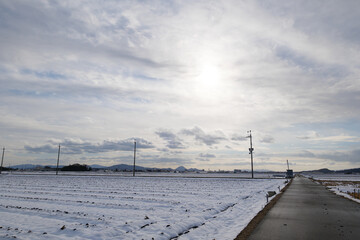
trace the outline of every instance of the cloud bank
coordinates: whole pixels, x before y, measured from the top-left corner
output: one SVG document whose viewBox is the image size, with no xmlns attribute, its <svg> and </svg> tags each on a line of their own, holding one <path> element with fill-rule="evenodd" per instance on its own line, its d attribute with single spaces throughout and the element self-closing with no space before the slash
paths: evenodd
<svg viewBox="0 0 360 240">
<path fill-rule="evenodd" d="M 187 159 L 191 167 L 208 168 L 228 168 L 246 163 L 248 144 L 245 133 L 251 129 L 254 134 L 254 144 L 258 154 L 267 153 L 270 157 L 268 166 L 263 162 L 262 168 L 279 169 L 276 164 L 302 150 L 313 152 L 354 152 L 358 147 L 356 143 L 360 137 L 359 79 L 360 49 L 359 21 L 360 5 L 359 1 L 328 2 L 300 1 L 193 1 L 77 1 L 63 0 L 30 2 L 13 0 L 0 2 L 0 74 L 0 127 L 2 131 L 0 141 L 9 151 L 9 156 L 15 163 L 31 162 L 57 151 L 57 144 L 45 140 L 57 137 L 71 160 L 80 155 L 92 159 L 90 155 L 104 153 L 104 158 L 113 159 L 112 151 L 131 151 L 133 139 L 138 136 L 140 148 L 171 164 L 177 164 L 170 159 Z M 352 155 L 312 156 L 312 164 L 295 165 L 300 169 L 327 167 L 328 160 L 338 169 L 357 166 Z M 203 158 L 200 153 L 213 153 L 217 158 Z M 23 151 L 33 154 L 26 158 Z M 87 139 L 78 142 L 69 139 Z"/>
<path fill-rule="evenodd" d="M 61 152 L 65 154 L 72 154 L 95 153 L 99 153 L 117 151 L 134 151 L 134 139 L 116 140 L 105 140 L 100 143 L 93 143 L 81 140 L 66 139 L 58 144 L 61 146 Z M 34 153 L 57 153 L 58 149 L 57 143 L 53 141 L 49 141 L 53 144 L 46 144 L 41 146 L 37 146 L 31 147 L 33 146 L 25 145 L 24 147 L 27 152 Z M 154 148 L 152 143 L 144 139 L 138 138 L 136 141 L 136 149 L 149 149 Z"/>
</svg>

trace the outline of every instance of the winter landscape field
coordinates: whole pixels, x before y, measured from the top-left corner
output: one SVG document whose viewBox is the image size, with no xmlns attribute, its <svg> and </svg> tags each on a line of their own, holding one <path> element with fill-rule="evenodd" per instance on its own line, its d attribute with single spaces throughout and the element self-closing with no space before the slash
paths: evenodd
<svg viewBox="0 0 360 240">
<path fill-rule="evenodd" d="M 278 191 L 285 186 L 285 179 L 258 179 L 216 178 L 152 177 L 102 176 L 36 175 L 25 175 L 1 174 L 0 179 L 0 239 L 7 239 L 151 239 L 234 239 L 237 235 L 247 224 L 266 204 L 266 191 Z"/>
<path fill-rule="evenodd" d="M 360 174 L 322 174 L 316 173 L 318 174 L 307 174 L 304 176 L 308 177 L 325 186 L 331 191 L 338 195 L 348 198 L 359 203 L 360 203 Z"/>
</svg>

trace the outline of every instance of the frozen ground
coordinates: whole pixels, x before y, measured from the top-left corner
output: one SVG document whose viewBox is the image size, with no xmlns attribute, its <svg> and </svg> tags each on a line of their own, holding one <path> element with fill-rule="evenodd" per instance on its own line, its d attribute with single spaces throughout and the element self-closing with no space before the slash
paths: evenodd
<svg viewBox="0 0 360 240">
<path fill-rule="evenodd" d="M 266 203 L 265 193 L 271 190 L 279 192 L 278 187 L 283 188 L 285 179 L 261 179 L 209 178 L 151 177 L 89 176 L 19 175 L 4 174 L 0 176 L 0 239 L 37 239 L 169 239 L 233 239 L 262 208 Z"/>
<path fill-rule="evenodd" d="M 350 199 L 359 203 L 360 203 L 360 175 L 358 174 L 311 174 L 313 175 L 308 175 L 306 176 L 312 178 L 315 180 L 324 185 L 330 190 L 337 194 Z"/>
<path fill-rule="evenodd" d="M 316 173 L 312 174 L 307 174 L 304 176 L 318 180 L 331 180 L 348 181 L 360 181 L 360 174 L 335 174 L 337 173 L 331 174 L 327 174 Z"/>
<path fill-rule="evenodd" d="M 251 178 L 251 172 L 231 173 L 223 173 L 191 172 L 178 173 L 168 172 L 136 172 L 136 176 L 143 177 L 183 177 L 206 178 Z M 91 175 L 102 176 L 117 176 L 130 177 L 134 174 L 131 172 L 121 172 L 98 170 L 100 171 L 80 172 L 64 172 L 60 171 L 58 175 L 75 175 L 80 176 L 78 175 L 85 176 Z M 53 171 L 15 171 L 13 172 L 9 172 L 9 174 L 16 175 L 53 175 L 56 173 Z M 254 175 L 255 178 L 273 178 L 278 173 L 271 172 L 267 173 L 263 173 L 255 172 Z M 286 174 L 282 173 L 284 176 Z"/>
</svg>

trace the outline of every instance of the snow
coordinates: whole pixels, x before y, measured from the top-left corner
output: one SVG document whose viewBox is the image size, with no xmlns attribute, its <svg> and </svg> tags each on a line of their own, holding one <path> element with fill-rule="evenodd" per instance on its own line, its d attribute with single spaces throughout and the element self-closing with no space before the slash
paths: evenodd
<svg viewBox="0 0 360 240">
<path fill-rule="evenodd" d="M 337 181 L 335 180 L 344 181 L 360 181 L 360 174 L 336 174 L 338 173 L 330 174 L 325 174 L 317 173 L 315 174 L 307 174 L 303 175 L 309 178 L 312 178 L 316 180 L 332 180 Z"/>
<path fill-rule="evenodd" d="M 210 173 L 206 172 L 136 172 L 136 176 L 145 177 L 183 177 L 206 178 L 251 178 L 251 172 L 231 173 L 222 173 L 214 172 Z M 88 175 L 95 176 L 93 175 L 100 176 L 110 176 L 108 175 L 117 176 L 123 176 L 132 177 L 133 174 L 132 171 L 128 172 L 118 172 L 110 170 L 101 170 L 94 172 L 95 171 L 87 172 L 89 171 L 79 172 L 63 171 L 59 171 L 59 175 L 63 175 L 90 176 Z M 19 174 L 24 175 L 54 175 L 54 171 L 15 171 L 13 172 L 3 172 L 4 175 L 8 174 L 17 175 Z M 273 173 L 263 173 L 255 172 L 254 174 L 255 178 L 279 178 L 274 176 L 279 174 Z M 279 177 L 282 179 L 285 177 Z"/>
<path fill-rule="evenodd" d="M 0 179 L 1 192 L 0 197 L 0 238 L 35 239 L 184 239 L 233 239 L 266 204 L 266 191 L 278 191 L 278 187 L 283 188 L 285 184 L 285 179 L 259 179 L 219 178 L 205 177 L 201 178 L 165 176 L 153 177 L 102 176 L 36 175 L 27 175 L 1 174 Z"/>
<path fill-rule="evenodd" d="M 357 199 L 349 195 L 348 192 L 351 192 L 356 191 L 356 192 L 358 195 L 360 190 L 360 186 L 359 184 L 355 186 L 351 184 L 348 184 L 344 186 L 334 186 L 328 187 L 329 189 L 338 195 L 342 196 L 346 198 L 348 198 L 356 202 L 360 203 L 360 199 Z"/>
<path fill-rule="evenodd" d="M 320 180 L 328 189 L 336 194 L 352 200 L 356 202 L 360 203 L 360 199 L 355 198 L 347 193 L 349 193 L 349 192 L 353 193 L 355 190 L 356 194 L 360 193 L 360 175 L 358 174 L 338 174 L 334 173 L 336 174 L 318 174 L 306 175 L 306 177 L 309 177 L 314 179 L 315 180 Z"/>
</svg>

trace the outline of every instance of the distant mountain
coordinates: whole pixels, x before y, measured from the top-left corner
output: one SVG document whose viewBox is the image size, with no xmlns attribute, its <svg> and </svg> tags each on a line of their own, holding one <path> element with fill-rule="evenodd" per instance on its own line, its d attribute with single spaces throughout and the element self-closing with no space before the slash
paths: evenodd
<svg viewBox="0 0 360 240">
<path fill-rule="evenodd" d="M 98 169 L 107 168 L 107 166 L 97 165 L 99 164 L 92 164 L 94 165 L 89 165 L 90 167 L 94 169 Z"/>
<path fill-rule="evenodd" d="M 180 166 L 176 168 L 175 171 L 182 172 L 188 171 L 187 170 L 184 166 Z"/>
<path fill-rule="evenodd" d="M 36 165 L 42 167 L 47 167 L 56 169 L 57 166 L 55 165 Z M 59 169 L 65 166 L 63 165 L 59 165 L 59 167 L 58 165 Z"/>
<path fill-rule="evenodd" d="M 201 171 L 201 170 L 194 168 L 187 169 L 183 166 L 179 166 L 179 167 L 175 169 L 169 168 L 153 168 L 147 167 L 137 166 L 134 168 L 138 171 L 154 171 L 152 172 L 161 171 L 173 171 L 184 172 L 188 171 L 192 172 Z M 132 171 L 133 169 L 133 165 L 121 164 L 117 165 L 114 165 L 109 167 L 105 167 L 105 169 L 113 170 L 126 171 Z"/>
<path fill-rule="evenodd" d="M 15 169 L 27 170 L 41 168 L 49 167 L 50 168 L 56 168 L 56 166 L 54 165 L 41 165 L 25 164 L 19 164 L 21 165 L 16 165 L 10 166 L 10 168 Z M 63 166 L 64 165 L 59 165 L 59 168 L 62 168 Z"/>
<path fill-rule="evenodd" d="M 347 174 L 356 173 L 360 173 L 360 168 L 353 168 L 355 169 L 351 169 L 339 170 L 335 172 L 337 173 L 342 173 Z"/>
<path fill-rule="evenodd" d="M 11 166 L 11 168 L 24 169 L 32 169 L 37 168 L 35 167 L 39 165 L 27 164 L 21 164 L 19 165 Z"/>
<path fill-rule="evenodd" d="M 106 169 L 113 170 L 128 171 L 132 171 L 133 169 L 133 165 L 121 164 L 117 164 L 119 165 L 115 165 L 108 167 L 106 167 Z M 137 166 L 135 166 L 135 170 L 141 171 L 145 171 L 146 169 L 145 167 Z"/>
<path fill-rule="evenodd" d="M 19 165 L 11 166 L 11 168 L 18 169 L 25 169 L 23 170 L 28 169 L 34 169 L 39 167 L 43 167 L 41 165 L 25 164 L 21 164 Z"/>
<path fill-rule="evenodd" d="M 171 168 L 154 168 L 138 166 L 138 164 L 135 168 L 136 171 L 151 171 L 155 172 L 160 171 L 165 171 L 169 172 L 173 171 L 184 172 L 196 172 L 203 171 L 196 168 L 193 168 L 187 169 L 183 166 L 178 166 L 175 170 Z M 133 171 L 133 165 L 124 164 L 120 164 L 111 166 L 106 166 L 95 164 L 89 165 L 94 170 L 98 169 L 123 171 Z M 15 165 L 10 167 L 14 169 L 29 170 L 39 169 L 50 168 L 55 169 L 57 165 L 44 165 L 24 164 L 19 164 L 21 165 Z M 64 167 L 64 165 L 59 165 L 59 169 L 60 168 Z"/>
<path fill-rule="evenodd" d="M 326 168 L 322 168 L 324 169 L 320 169 L 312 171 L 313 172 L 323 173 L 326 174 L 330 173 L 334 173 L 335 172 Z"/>
<path fill-rule="evenodd" d="M 304 173 L 313 173 L 330 174 L 334 173 L 341 174 L 345 174 L 360 173 L 360 168 L 349 169 L 339 170 L 330 170 L 326 168 L 324 168 L 322 169 L 306 171 L 301 172 Z"/>
<path fill-rule="evenodd" d="M 189 168 L 191 169 L 187 169 L 187 171 L 192 172 L 197 172 L 204 171 L 196 168 Z"/>
</svg>

